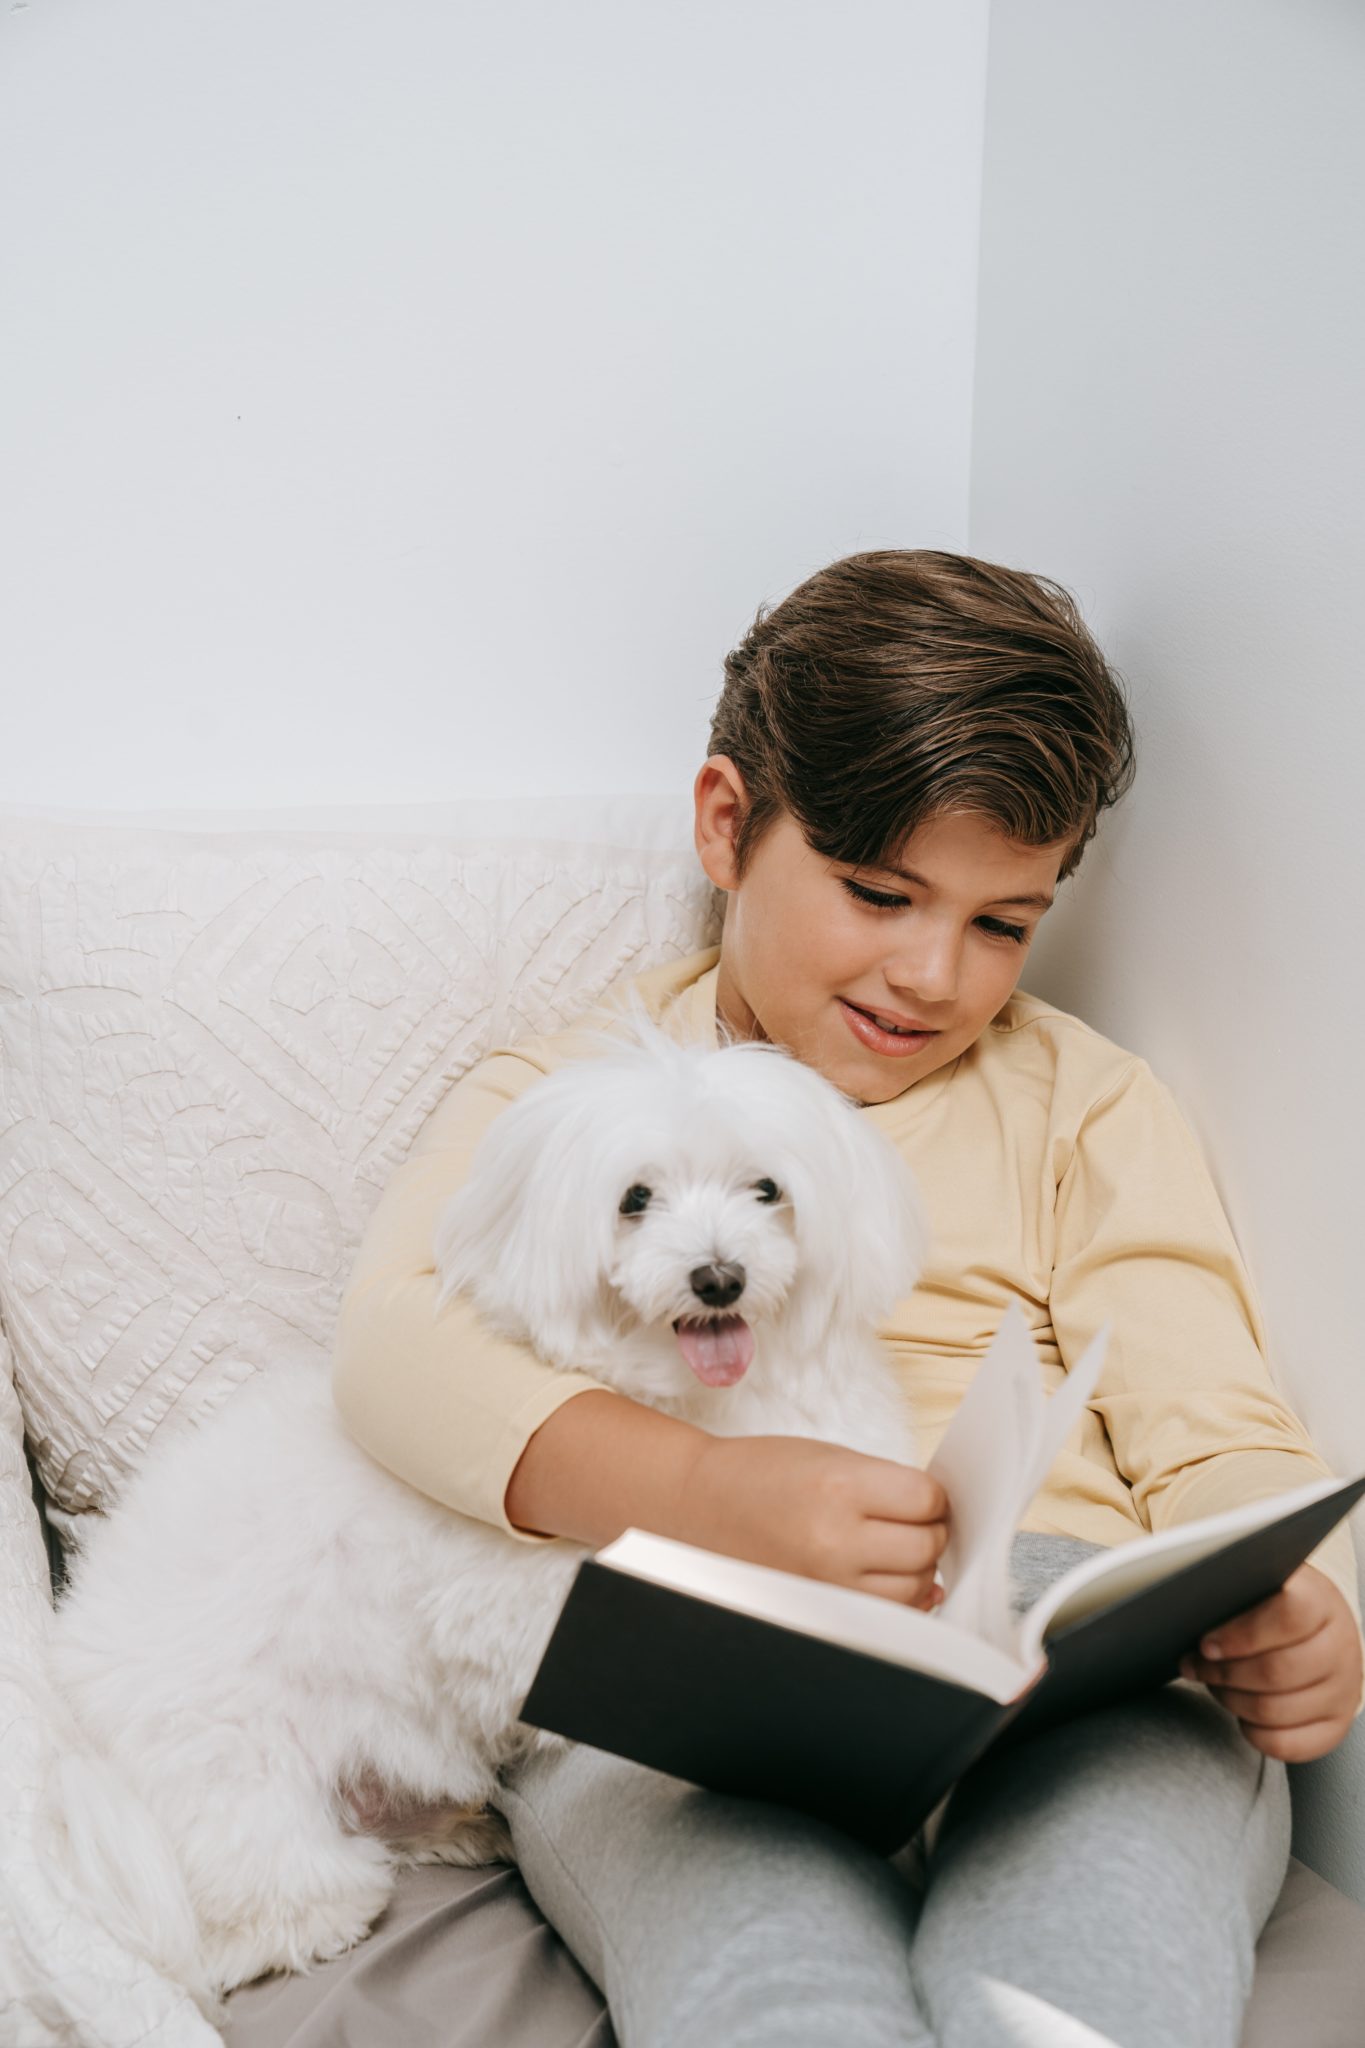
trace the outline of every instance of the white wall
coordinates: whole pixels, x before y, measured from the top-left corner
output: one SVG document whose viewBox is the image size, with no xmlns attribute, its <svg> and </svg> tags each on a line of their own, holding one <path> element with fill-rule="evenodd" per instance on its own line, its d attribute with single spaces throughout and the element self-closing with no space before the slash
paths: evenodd
<svg viewBox="0 0 1365 2048">
<path fill-rule="evenodd" d="M 1365 870 L 1360 829 L 1365 741 L 1360 575 L 1365 554 L 1365 16 L 1332 0 L 1148 0 L 1142 8 L 1073 0 L 996 0 L 991 17 L 970 543 L 973 552 L 1049 573 L 1072 587 L 1131 686 L 1143 744 L 1138 786 L 1090 852 L 1028 982 L 1147 1057 L 1177 1093 L 1205 1143 L 1269 1318 L 1276 1372 L 1337 1470 L 1365 1470 L 1365 1375 L 1361 1327 L 1365 1073 L 1358 1026 L 1365 1004 Z M 1296 1774 L 1297 1852 L 1365 1902 L 1365 1730 L 1331 1758 Z"/>
<path fill-rule="evenodd" d="M 636 0 L 236 0 L 33 0 L 0 16 L 0 267 L 5 301 L 0 409 L 0 663 L 7 689 L 0 800 L 114 808 L 414 801 L 518 792 L 687 789 L 702 755 L 722 657 L 757 609 L 829 559 L 867 545 L 964 543 L 986 6 L 911 0 L 698 0 L 642 7 Z"/>
</svg>

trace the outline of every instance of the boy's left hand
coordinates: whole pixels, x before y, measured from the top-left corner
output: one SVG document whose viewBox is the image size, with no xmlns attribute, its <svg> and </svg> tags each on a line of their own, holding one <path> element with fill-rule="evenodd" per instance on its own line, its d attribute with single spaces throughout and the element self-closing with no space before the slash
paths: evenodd
<svg viewBox="0 0 1365 2048">
<path fill-rule="evenodd" d="M 1360 1635 L 1345 1599 L 1317 1568 L 1304 1564 L 1291 1575 L 1277 1594 L 1204 1636 L 1197 1653 L 1181 1661 L 1182 1675 L 1202 1682 L 1237 1719 L 1248 1742 L 1269 1757 L 1299 1763 L 1325 1755 L 1343 1739 L 1352 1722 L 1361 1695 L 1362 1665 Z M 1212 1645 L 1223 1652 L 1216 1660 L 1207 1654 Z"/>
</svg>

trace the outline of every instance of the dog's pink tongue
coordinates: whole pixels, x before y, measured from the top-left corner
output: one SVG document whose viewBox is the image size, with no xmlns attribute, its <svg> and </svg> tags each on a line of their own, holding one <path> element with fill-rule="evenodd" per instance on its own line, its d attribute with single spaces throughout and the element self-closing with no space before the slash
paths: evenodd
<svg viewBox="0 0 1365 2048">
<path fill-rule="evenodd" d="M 754 1353 L 754 1335 L 743 1318 L 736 1315 L 705 1322 L 680 1322 L 676 1332 L 678 1343 L 685 1359 L 698 1378 L 707 1386 L 727 1386 L 736 1383 L 748 1368 Z"/>
</svg>

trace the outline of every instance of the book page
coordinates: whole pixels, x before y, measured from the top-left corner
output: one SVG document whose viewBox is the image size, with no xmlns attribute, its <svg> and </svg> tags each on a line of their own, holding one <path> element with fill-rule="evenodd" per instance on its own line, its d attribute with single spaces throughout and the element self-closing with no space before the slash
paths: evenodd
<svg viewBox="0 0 1365 2048">
<path fill-rule="evenodd" d="M 594 1554 L 593 1561 L 661 1586 L 970 1688 L 1002 1703 L 1015 1697 L 1036 1674 L 1037 1664 L 1025 1668 L 1011 1655 L 942 1623 L 940 1617 L 876 1595 L 730 1557 L 632 1527 Z"/>
<path fill-rule="evenodd" d="M 1009 1554 L 1016 1528 L 1094 1390 L 1104 1362 L 1110 1326 L 1101 1330 L 1050 1401 L 1045 1395 L 1036 1347 L 1018 1303 L 1011 1302 L 986 1354 L 928 1468 L 945 1488 L 950 1504 L 950 1538 L 939 1565 L 946 1593 L 938 1617 L 1011 1654 L 1017 1654 L 1019 1631 L 1009 1604 Z"/>
</svg>

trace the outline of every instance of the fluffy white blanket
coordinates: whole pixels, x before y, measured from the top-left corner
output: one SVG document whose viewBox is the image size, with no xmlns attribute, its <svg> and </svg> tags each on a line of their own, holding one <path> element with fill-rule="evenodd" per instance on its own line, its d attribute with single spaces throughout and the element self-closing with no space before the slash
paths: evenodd
<svg viewBox="0 0 1365 2048">
<path fill-rule="evenodd" d="M 89 1919 L 63 1883 L 59 1860 L 46 1853 L 38 1822 L 41 1789 L 63 1739 L 64 1710 L 47 1681 L 43 1657 L 51 1608 L 47 1557 L 24 1456 L 22 1419 L 11 1379 L 9 1347 L 0 1335 L 0 1685 L 0 2038 L 11 2048 L 202 2048 L 221 2039 L 183 1994 L 118 1947 Z"/>
</svg>

